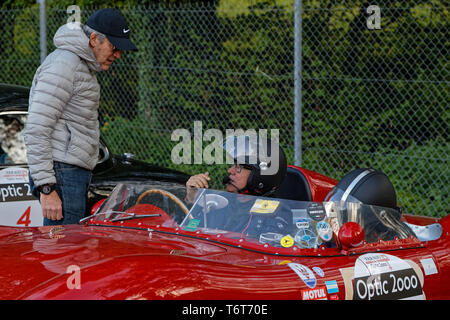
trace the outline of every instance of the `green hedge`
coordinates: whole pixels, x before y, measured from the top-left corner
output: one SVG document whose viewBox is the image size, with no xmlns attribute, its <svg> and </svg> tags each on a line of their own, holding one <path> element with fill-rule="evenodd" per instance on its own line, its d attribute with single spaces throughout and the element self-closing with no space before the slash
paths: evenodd
<svg viewBox="0 0 450 320">
<path fill-rule="evenodd" d="M 375 167 L 385 172 L 392 180 L 398 193 L 399 205 L 409 212 L 434 216 L 445 216 L 449 211 L 449 113 L 448 10 L 443 1 L 382 1 L 382 30 L 367 30 L 365 5 L 358 1 L 303 1 L 302 146 L 302 166 L 338 178 L 357 167 Z M 119 7 L 134 27 L 133 37 L 140 49 L 138 53 L 124 56 L 110 72 L 99 74 L 102 87 L 101 118 L 102 134 L 114 153 L 133 152 L 140 159 L 176 168 L 191 173 L 210 170 L 218 188 L 226 167 L 214 169 L 205 165 L 174 165 L 170 160 L 170 151 L 177 144 L 169 139 L 172 131 L 178 128 L 190 129 L 195 121 L 202 121 L 205 128 L 216 128 L 223 131 L 228 128 L 280 129 L 282 142 L 291 164 L 294 159 L 293 143 L 294 59 L 293 5 L 288 1 L 253 1 L 254 5 L 240 4 L 244 9 L 232 14 L 223 1 L 190 4 L 186 1 L 168 1 L 162 6 L 152 1 L 123 3 L 119 1 L 79 1 L 84 20 L 99 4 Z M 38 21 L 35 1 L 5 1 L 3 8 L 25 5 L 33 6 L 34 11 L 15 11 L 13 16 L 2 13 L 0 43 L 1 62 L 0 67 L 0 81 L 29 85 L 39 62 L 37 28 L 29 28 L 29 21 Z M 67 2 L 48 2 L 50 19 L 55 24 L 48 28 L 51 35 L 66 18 L 65 7 Z"/>
</svg>

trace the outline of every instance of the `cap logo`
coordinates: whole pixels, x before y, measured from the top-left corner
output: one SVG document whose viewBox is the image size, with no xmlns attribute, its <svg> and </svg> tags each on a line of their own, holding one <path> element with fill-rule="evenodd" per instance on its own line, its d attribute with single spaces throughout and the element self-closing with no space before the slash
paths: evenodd
<svg viewBox="0 0 450 320">
<path fill-rule="evenodd" d="M 131 29 L 126 20 L 119 10 L 112 8 L 104 8 L 96 11 L 88 18 L 86 25 L 99 32 L 103 33 L 117 50 L 126 51 L 136 51 L 138 50 L 134 43 L 130 39 Z"/>
</svg>

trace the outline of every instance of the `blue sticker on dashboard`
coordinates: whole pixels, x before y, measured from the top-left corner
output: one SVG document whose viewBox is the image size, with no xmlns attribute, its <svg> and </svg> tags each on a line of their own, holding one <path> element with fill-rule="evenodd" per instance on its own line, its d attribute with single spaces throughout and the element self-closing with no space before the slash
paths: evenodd
<svg viewBox="0 0 450 320">
<path fill-rule="evenodd" d="M 188 224 L 185 228 L 186 231 L 195 231 L 195 230 L 199 224 L 200 222 L 200 220 L 198 219 L 191 219 Z"/>
<path fill-rule="evenodd" d="M 332 238 L 333 233 L 332 230 L 331 226 L 325 221 L 321 221 L 317 223 L 316 228 L 318 234 L 321 239 L 325 241 L 330 241 Z"/>
</svg>

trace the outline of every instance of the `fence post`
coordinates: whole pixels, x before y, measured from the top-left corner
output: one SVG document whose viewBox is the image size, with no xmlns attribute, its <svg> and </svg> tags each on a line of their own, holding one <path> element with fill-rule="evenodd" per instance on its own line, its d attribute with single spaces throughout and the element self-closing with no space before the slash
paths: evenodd
<svg viewBox="0 0 450 320">
<path fill-rule="evenodd" d="M 294 164 L 301 167 L 302 161 L 302 73 L 302 16 L 302 0 L 295 0 L 294 7 L 294 21 L 295 19 L 294 27 L 295 31 L 294 32 Z"/>
<path fill-rule="evenodd" d="M 38 4 L 39 2 L 40 8 L 40 15 L 39 19 L 40 25 L 40 53 L 41 62 L 42 64 L 47 55 L 47 50 L 46 29 L 46 22 L 47 24 L 46 17 L 46 0 L 36 0 Z"/>
</svg>

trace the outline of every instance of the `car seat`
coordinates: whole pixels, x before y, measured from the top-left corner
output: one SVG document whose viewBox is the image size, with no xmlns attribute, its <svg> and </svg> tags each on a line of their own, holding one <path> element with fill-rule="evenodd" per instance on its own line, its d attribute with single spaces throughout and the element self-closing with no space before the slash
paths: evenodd
<svg viewBox="0 0 450 320">
<path fill-rule="evenodd" d="M 293 167 L 288 166 L 286 176 L 281 184 L 276 190 L 273 195 L 274 197 L 284 199 L 302 201 L 312 201 L 311 192 L 309 184 L 303 173 L 299 170 Z"/>
</svg>

